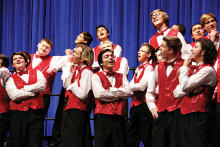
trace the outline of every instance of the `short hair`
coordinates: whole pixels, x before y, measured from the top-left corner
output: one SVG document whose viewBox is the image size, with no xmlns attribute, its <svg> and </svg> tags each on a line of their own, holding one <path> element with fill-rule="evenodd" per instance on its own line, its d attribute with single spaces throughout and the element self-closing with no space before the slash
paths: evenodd
<svg viewBox="0 0 220 147">
<path fill-rule="evenodd" d="M 214 19 L 217 23 L 217 20 L 214 14 L 212 13 L 207 13 L 203 14 L 200 20 L 200 23 L 203 29 L 205 25 L 205 21 L 206 21 L 211 18 L 215 18 Z"/>
<path fill-rule="evenodd" d="M 88 46 L 84 44 L 80 43 L 75 47 L 81 47 L 82 49 L 81 55 L 81 59 L 84 60 L 84 64 L 88 66 L 91 66 L 93 63 L 94 58 L 94 54 L 92 50 L 89 46 Z"/>
<path fill-rule="evenodd" d="M 100 47 L 102 50 L 102 45 L 106 43 L 108 43 L 112 44 L 112 48 L 114 48 L 114 46 L 113 42 L 109 41 L 105 41 L 103 42 L 102 42 Z"/>
<path fill-rule="evenodd" d="M 151 55 L 149 59 L 150 60 L 154 57 L 155 51 L 154 47 L 147 43 L 142 43 L 142 47 L 144 47 L 148 48 L 148 49 L 151 54 Z"/>
<path fill-rule="evenodd" d="M 152 16 L 154 13 L 161 12 L 162 13 L 162 17 L 164 20 L 167 27 L 171 27 L 169 25 L 169 17 L 165 11 L 161 9 L 157 9 L 153 11 L 150 15 L 150 16 L 152 20 Z M 154 25 L 154 27 L 155 27 L 155 26 Z"/>
<path fill-rule="evenodd" d="M 184 36 L 186 32 L 185 26 L 182 24 L 173 24 L 177 26 L 178 26 L 179 30 L 180 33 Z"/>
<path fill-rule="evenodd" d="M 197 25 L 202 25 L 198 23 L 194 24 L 191 28 L 190 33 L 192 36 L 192 28 Z"/>
<path fill-rule="evenodd" d="M 24 52 L 20 51 L 18 52 L 16 52 L 11 55 L 11 63 L 13 66 L 13 58 L 15 55 L 19 55 L 22 56 L 27 64 L 26 67 L 26 69 L 28 65 L 28 61 L 27 57 Z M 16 69 L 15 70 L 16 72 Z"/>
<path fill-rule="evenodd" d="M 102 57 L 104 53 L 109 52 L 113 53 L 114 55 L 113 51 L 110 50 L 110 49 L 107 49 L 103 50 L 100 52 L 98 56 L 98 61 L 99 65 L 103 70 L 103 66 L 101 65 L 103 62 Z"/>
<path fill-rule="evenodd" d="M 43 38 L 40 42 L 40 43 L 44 41 L 51 46 L 52 49 L 53 45 L 53 44 L 51 40 L 47 38 Z"/>
<path fill-rule="evenodd" d="M 163 37 L 163 40 L 167 43 L 167 47 L 170 49 L 173 49 L 174 54 L 177 55 L 181 49 L 182 48 L 182 44 L 179 38 L 175 36 L 167 36 Z"/>
<path fill-rule="evenodd" d="M 218 51 L 217 51 L 215 46 L 213 42 L 214 41 L 208 40 L 210 39 L 201 38 L 199 39 L 198 40 L 197 38 L 196 43 L 199 42 L 201 46 L 202 50 L 206 51 L 205 52 L 204 57 L 204 63 L 207 64 L 213 65 L 214 61 L 214 59 L 215 61 L 218 55 Z"/>
<path fill-rule="evenodd" d="M 100 25 L 96 27 L 96 36 L 97 34 L 98 29 L 102 27 L 106 29 L 107 33 L 109 33 L 109 31 L 106 26 L 102 25 Z"/>
<path fill-rule="evenodd" d="M 90 33 L 84 31 L 80 32 L 84 35 L 84 40 L 88 42 L 84 44 L 88 45 L 86 46 L 90 46 L 90 45 L 93 40 L 93 39 Z"/>
<path fill-rule="evenodd" d="M 1 65 L 3 68 L 3 66 L 7 68 L 8 68 L 10 63 L 9 62 L 9 58 L 6 56 L 2 54 L 0 54 L 0 58 L 2 61 Z"/>
<path fill-rule="evenodd" d="M 27 58 L 28 62 L 27 66 L 29 66 L 29 65 L 31 62 L 31 55 L 29 53 L 25 52 L 23 52 Z"/>
</svg>

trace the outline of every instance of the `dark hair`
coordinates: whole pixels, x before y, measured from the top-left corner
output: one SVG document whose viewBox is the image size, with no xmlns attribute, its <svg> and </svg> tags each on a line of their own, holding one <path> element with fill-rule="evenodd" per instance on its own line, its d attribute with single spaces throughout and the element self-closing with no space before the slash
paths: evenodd
<svg viewBox="0 0 220 147">
<path fill-rule="evenodd" d="M 113 53 L 114 52 L 109 49 L 104 49 L 106 50 L 103 50 L 99 53 L 98 58 L 98 62 L 100 67 L 103 69 L 103 66 L 101 65 L 103 62 L 102 57 L 104 53 L 109 52 Z"/>
<path fill-rule="evenodd" d="M 173 49 L 174 54 L 177 55 L 181 49 L 182 48 L 182 44 L 179 38 L 175 36 L 167 36 L 163 37 L 163 40 L 167 43 L 167 47 L 170 49 Z"/>
<path fill-rule="evenodd" d="M 212 41 L 208 39 L 204 39 L 200 38 L 201 39 L 197 39 L 196 42 L 196 43 L 199 42 L 201 46 L 202 50 L 206 51 L 205 52 L 204 57 L 204 63 L 207 64 L 213 65 L 213 61 L 216 60 L 216 59 L 218 55 L 218 51 L 217 51 L 215 46 L 213 42 L 214 41 Z"/>
<path fill-rule="evenodd" d="M 142 47 L 145 46 L 150 50 L 148 51 L 152 54 L 151 55 L 149 59 L 150 61 L 155 55 L 155 51 L 154 47 L 147 43 L 142 43 Z"/>
<path fill-rule="evenodd" d="M 185 26 L 181 24 L 176 24 L 174 25 L 178 26 L 179 29 L 178 29 L 180 33 L 184 36 L 186 32 Z"/>
<path fill-rule="evenodd" d="M 7 68 L 8 68 L 10 63 L 9 62 L 9 58 L 6 56 L 2 54 L 0 54 L 0 58 L 2 61 L 1 66 L 3 66 Z"/>
<path fill-rule="evenodd" d="M 27 64 L 26 67 L 26 69 L 29 64 L 28 63 L 28 59 L 24 52 L 20 51 L 20 52 L 13 53 L 11 56 L 11 63 L 13 66 L 13 58 L 15 55 L 19 55 L 22 56 Z M 16 69 L 15 70 L 16 72 Z"/>
<path fill-rule="evenodd" d="M 98 29 L 102 27 L 106 29 L 107 33 L 109 33 L 109 31 L 106 26 L 102 25 L 100 25 L 96 27 L 96 36 L 97 34 Z"/>
<path fill-rule="evenodd" d="M 29 65 L 31 62 L 31 55 L 29 53 L 25 52 L 23 52 L 25 55 L 28 61 L 28 62 L 27 66 L 29 66 Z"/>
<path fill-rule="evenodd" d="M 90 33 L 84 31 L 80 32 L 84 35 L 84 40 L 88 42 L 86 43 L 84 43 L 88 46 L 89 46 L 93 40 L 93 39 Z"/>
<path fill-rule="evenodd" d="M 159 46 L 155 51 L 154 56 L 152 60 L 157 64 L 158 64 L 157 56 L 157 52 L 161 49 L 160 48 Z"/>
<path fill-rule="evenodd" d="M 53 44 L 51 40 L 47 38 L 43 38 L 40 42 L 43 42 L 44 41 L 51 46 L 52 49 L 53 45 Z"/>
</svg>

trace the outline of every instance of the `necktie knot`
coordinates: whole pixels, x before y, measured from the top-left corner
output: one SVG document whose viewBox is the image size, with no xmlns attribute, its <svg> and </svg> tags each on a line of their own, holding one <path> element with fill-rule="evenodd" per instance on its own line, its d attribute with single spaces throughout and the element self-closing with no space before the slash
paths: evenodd
<svg viewBox="0 0 220 147">
<path fill-rule="evenodd" d="M 17 71 L 17 75 L 22 76 L 24 74 L 28 74 L 28 70 L 24 70 L 26 71 L 18 72 Z"/>
</svg>

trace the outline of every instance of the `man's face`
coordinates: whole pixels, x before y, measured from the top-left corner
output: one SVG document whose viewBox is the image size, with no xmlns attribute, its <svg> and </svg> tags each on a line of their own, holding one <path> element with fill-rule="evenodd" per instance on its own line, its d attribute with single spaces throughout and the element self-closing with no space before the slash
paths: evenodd
<svg viewBox="0 0 220 147">
<path fill-rule="evenodd" d="M 154 26 L 157 27 L 161 26 L 164 22 L 165 24 L 165 22 L 162 16 L 162 12 L 156 12 L 152 14 L 151 19 Z"/>
<path fill-rule="evenodd" d="M 204 29 L 209 33 L 213 32 L 211 31 L 216 31 L 217 29 L 217 23 L 214 18 L 209 18 L 209 19 L 205 21 L 205 24 Z"/>
<path fill-rule="evenodd" d="M 86 42 L 84 39 L 84 35 L 82 33 L 78 35 L 75 41 L 75 44 L 83 43 L 87 43 Z"/>
<path fill-rule="evenodd" d="M 13 57 L 13 62 L 12 67 L 13 67 L 18 71 L 24 71 L 24 70 L 26 67 L 27 63 L 25 61 L 24 57 L 20 55 L 16 55 L 14 56 Z"/>
<path fill-rule="evenodd" d="M 167 60 L 169 58 L 170 52 L 170 51 L 167 45 L 167 42 L 163 40 L 161 46 L 160 45 L 161 56 L 162 58 Z"/>
<path fill-rule="evenodd" d="M 74 57 L 74 64 L 80 64 L 81 62 L 81 58 L 82 48 L 81 47 L 78 47 L 74 48 L 73 59 Z"/>
<path fill-rule="evenodd" d="M 108 38 L 109 33 L 107 31 L 104 27 L 100 27 L 97 31 L 97 38 L 100 40 L 107 38 Z"/>
<path fill-rule="evenodd" d="M 113 44 L 108 42 L 104 43 L 102 45 L 102 50 L 109 49 L 112 51 L 113 51 Z"/>
<path fill-rule="evenodd" d="M 192 55 L 191 57 L 193 61 L 198 62 L 202 60 L 200 59 L 202 59 L 205 52 L 206 51 L 202 50 L 201 45 L 199 42 L 196 42 L 195 46 L 191 49 Z"/>
<path fill-rule="evenodd" d="M 148 47 L 144 46 L 142 46 L 138 52 L 138 61 L 140 61 L 142 63 L 147 62 L 145 61 L 149 61 L 147 59 L 151 56 L 151 52 L 150 54 Z"/>
<path fill-rule="evenodd" d="M 161 51 L 159 49 L 156 53 L 156 55 L 158 63 L 165 61 L 162 57 L 161 55 Z"/>
<path fill-rule="evenodd" d="M 0 68 L 2 68 L 2 59 L 0 59 Z"/>
<path fill-rule="evenodd" d="M 191 35 L 194 40 L 200 39 L 200 38 L 204 37 L 205 33 L 205 32 L 201 25 L 199 24 L 195 25 L 192 27 L 192 35 Z"/>
<path fill-rule="evenodd" d="M 105 52 L 102 56 L 102 61 L 103 63 L 100 64 L 104 67 L 102 68 L 109 71 L 113 70 L 115 63 L 114 54 L 113 53 L 109 51 L 110 52 Z"/>
<path fill-rule="evenodd" d="M 37 52 L 39 56 L 46 56 L 50 53 L 51 49 L 51 45 L 47 43 L 44 41 L 43 41 L 39 43 L 38 46 L 38 51 Z"/>
</svg>

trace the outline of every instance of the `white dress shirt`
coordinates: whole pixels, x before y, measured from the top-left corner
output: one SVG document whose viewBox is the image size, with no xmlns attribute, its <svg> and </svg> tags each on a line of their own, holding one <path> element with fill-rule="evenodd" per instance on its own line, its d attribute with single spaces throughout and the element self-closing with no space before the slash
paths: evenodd
<svg viewBox="0 0 220 147">
<path fill-rule="evenodd" d="M 46 87 L 46 80 L 42 72 L 37 70 L 37 82 L 35 84 L 29 85 L 25 85 L 24 88 L 20 89 L 17 88 L 12 77 L 9 78 L 6 83 L 6 90 L 10 98 L 10 99 L 15 100 L 21 100 L 25 99 L 29 97 L 35 96 L 35 93 L 39 93 L 45 91 Z M 24 74 L 20 76 L 27 84 L 29 79 L 29 74 Z"/>
<path fill-rule="evenodd" d="M 5 67 L 1 67 L 3 68 L 0 68 L 0 74 L 1 82 L 1 86 L 5 88 L 5 85 L 7 80 L 11 75 L 10 71 L 6 68 Z"/>
<path fill-rule="evenodd" d="M 91 82 L 91 78 L 93 74 L 93 72 L 92 71 L 87 69 L 83 70 L 81 74 L 81 78 L 79 82 L 80 84 L 80 86 L 78 86 L 78 82 L 76 81 L 73 83 L 71 83 L 71 81 L 73 74 L 70 69 L 73 64 L 69 63 L 64 67 L 63 68 L 62 78 L 63 82 L 63 87 L 68 90 L 75 94 L 77 97 L 83 100 L 87 98 L 90 90 L 91 90 L 92 86 Z M 76 74 L 75 74 L 76 76 L 79 72 L 80 71 L 76 70 Z M 80 69 L 81 69 L 87 65 L 83 65 Z"/>
<path fill-rule="evenodd" d="M 99 76 L 96 74 L 95 73 L 92 77 L 92 89 L 95 97 L 102 101 L 108 102 L 112 102 L 121 98 L 123 99 L 127 99 L 130 95 L 131 97 L 131 89 L 128 81 L 126 76 L 124 74 L 123 77 L 123 86 L 119 87 L 120 88 L 115 88 L 115 77 L 113 76 L 107 76 L 107 77 L 110 82 L 112 86 L 113 87 L 110 87 L 109 91 L 103 88 L 102 83 Z M 106 74 L 105 72 L 102 73 Z"/>
</svg>

